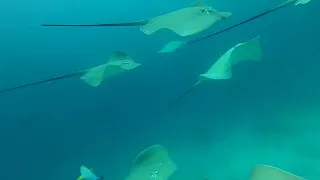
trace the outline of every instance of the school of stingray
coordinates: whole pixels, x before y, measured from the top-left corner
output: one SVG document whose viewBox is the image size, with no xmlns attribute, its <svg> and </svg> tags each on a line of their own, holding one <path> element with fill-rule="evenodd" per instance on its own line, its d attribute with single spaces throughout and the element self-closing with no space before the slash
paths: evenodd
<svg viewBox="0 0 320 180">
<path fill-rule="evenodd" d="M 221 12 L 202 1 L 198 1 L 190 6 L 146 20 L 134 22 L 107 24 L 44 24 L 41 26 L 78 27 L 99 27 L 122 26 L 139 26 L 141 32 L 147 35 L 151 35 L 161 29 L 168 29 L 180 36 L 188 36 L 197 34 L 204 31 L 212 26 L 219 21 L 226 20 L 233 15 L 229 12 Z M 207 72 L 199 75 L 198 80 L 190 89 L 183 94 L 175 101 L 168 106 L 171 106 L 187 94 L 196 86 L 204 81 L 217 80 L 226 80 L 232 78 L 232 68 L 236 65 L 244 61 L 259 61 L 262 57 L 262 50 L 259 42 L 261 37 L 259 36 L 241 43 L 235 45 L 228 50 L 218 59 L 213 59 L 213 65 L 209 67 Z M 105 64 L 69 74 L 57 77 L 2 90 L 0 92 L 5 92 L 67 78 L 77 77 L 90 86 L 97 87 L 105 80 L 117 76 L 141 66 L 141 64 L 134 61 L 129 54 L 119 51 L 115 51 L 109 58 Z M 167 180 L 177 169 L 177 165 L 170 157 L 166 149 L 160 145 L 155 145 L 148 148 L 139 154 L 133 162 L 132 167 L 126 180 Z M 261 13 L 251 17 L 220 31 L 201 38 L 190 41 L 172 41 L 166 44 L 158 53 L 172 53 L 186 46 L 212 37 L 262 17 L 275 11 L 290 6 L 297 6 L 307 4 L 311 0 L 288 0 L 280 4 Z M 305 179 L 291 173 L 273 166 L 262 164 L 258 164 L 250 171 L 249 180 L 300 180 Z M 85 166 L 81 166 L 80 171 L 81 175 L 77 180 L 102 180 L 103 176 L 97 176 L 93 169 L 90 169 Z"/>
<path fill-rule="evenodd" d="M 170 178 L 173 173 L 177 170 L 177 166 L 174 161 L 170 158 L 169 154 L 166 148 L 161 145 L 153 145 L 140 153 L 135 159 L 132 164 L 129 174 L 126 178 L 126 180 L 166 180 Z M 268 165 L 262 164 L 258 164 L 252 168 L 248 178 L 251 180 L 303 180 L 304 178 L 298 176 L 284 170 Z M 93 172 L 93 168 L 88 168 L 83 165 L 80 168 L 80 175 L 77 180 L 103 180 L 103 176 L 98 176 Z"/>
<path fill-rule="evenodd" d="M 220 12 L 208 4 L 204 0 L 200 0 L 189 6 L 166 14 L 145 20 L 133 22 L 106 24 L 43 24 L 40 26 L 51 27 L 100 27 L 123 26 L 140 26 L 140 31 L 147 35 L 150 35 L 162 29 L 168 29 L 180 36 L 188 36 L 197 34 L 204 31 L 220 21 L 226 20 L 233 15 L 229 12 Z M 204 73 L 199 75 L 197 82 L 168 106 L 170 107 L 184 97 L 197 85 L 205 81 L 216 80 L 226 80 L 232 78 L 232 70 L 233 66 L 244 61 L 259 61 L 262 56 L 262 51 L 260 45 L 260 36 L 259 36 L 244 42 L 236 44 L 224 53 L 218 60 L 213 59 L 213 65 Z M 15 87 L 0 90 L 0 93 L 37 85 L 52 81 L 56 81 L 67 78 L 78 77 L 91 87 L 98 87 L 103 81 L 120 75 L 131 70 L 138 68 L 141 64 L 134 61 L 131 56 L 121 51 L 117 51 L 112 53 L 106 63 L 98 66 L 86 69 L 69 74 L 26 84 Z M 307 4 L 311 0 L 286 0 L 286 1 L 274 7 L 231 26 L 214 33 L 201 38 L 189 41 L 172 41 L 166 44 L 158 53 L 172 53 L 188 45 L 210 38 L 264 16 L 288 6 L 297 6 Z"/>
</svg>

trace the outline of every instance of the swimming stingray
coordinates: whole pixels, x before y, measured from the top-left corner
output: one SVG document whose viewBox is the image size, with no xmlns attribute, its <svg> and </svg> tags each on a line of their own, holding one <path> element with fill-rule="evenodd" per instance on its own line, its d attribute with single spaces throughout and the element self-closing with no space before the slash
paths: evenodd
<svg viewBox="0 0 320 180">
<path fill-rule="evenodd" d="M 303 178 L 298 176 L 291 173 L 278 168 L 267 165 L 258 165 L 253 168 L 249 177 L 249 180 L 306 180 Z"/>
<path fill-rule="evenodd" d="M 190 6 L 185 8 L 180 9 L 151 19 L 142 21 L 125 23 L 105 24 L 90 24 L 84 25 L 86 24 L 81 25 L 63 24 L 45 24 L 41 26 L 62 26 L 85 27 L 90 27 L 121 26 L 141 26 L 140 29 L 144 34 L 150 35 L 159 30 L 164 29 L 168 29 L 181 36 L 187 36 L 191 35 L 196 34 L 205 30 L 221 19 L 225 19 L 231 16 L 231 12 L 219 12 L 210 6 L 209 6 L 203 1 L 198 1 Z"/>
<path fill-rule="evenodd" d="M 241 43 L 236 45 L 230 49 L 219 58 L 206 73 L 199 75 L 199 79 L 197 83 L 190 88 L 177 99 L 168 106 L 169 107 L 170 107 L 177 102 L 187 95 L 195 86 L 203 82 L 213 80 L 223 80 L 230 79 L 232 76 L 232 66 L 233 66 L 243 61 L 253 60 L 256 61 L 260 60 L 262 56 L 262 53 L 259 40 L 260 40 L 260 37 L 257 37 L 253 39 L 244 43 Z"/>
<path fill-rule="evenodd" d="M 86 180 L 84 179 L 86 176 L 86 174 L 95 174 L 93 172 L 93 168 L 88 169 L 87 167 L 83 166 L 80 167 L 80 171 L 81 175 L 76 179 L 79 180 Z M 86 172 L 88 173 L 85 173 Z"/>
<path fill-rule="evenodd" d="M 102 180 L 104 179 L 103 176 L 99 176 L 99 177 L 95 175 L 92 171 L 92 167 L 91 169 L 89 169 L 86 167 L 82 165 L 80 168 L 80 170 L 81 176 L 76 180 Z"/>
<path fill-rule="evenodd" d="M 265 11 L 259 14 L 249 18 L 245 20 L 231 26 L 225 29 L 221 30 L 217 32 L 201 38 L 195 40 L 189 41 L 172 41 L 166 44 L 159 52 L 160 53 L 166 53 L 173 52 L 178 49 L 185 45 L 187 45 L 195 43 L 211 37 L 215 36 L 219 34 L 227 31 L 244 24 L 256 19 L 257 19 L 273 12 L 280 9 L 292 4 L 297 5 L 305 4 L 312 0 L 288 0 L 275 7 Z"/>
<path fill-rule="evenodd" d="M 125 53 L 124 52 L 116 51 L 109 58 L 107 63 L 88 69 L 80 71 L 66 75 L 48 79 L 23 85 L 7 89 L 1 90 L 0 89 L 0 93 L 14 90 L 22 88 L 36 85 L 41 84 L 48 82 L 55 81 L 67 78 L 74 77 L 78 77 L 86 83 L 91 86 L 95 87 L 99 86 L 102 81 L 106 79 L 123 73 L 133 69 L 141 65 L 140 63 L 137 63 L 132 60 L 132 58 Z"/>
<path fill-rule="evenodd" d="M 168 180 L 171 175 L 177 170 L 177 166 L 176 165 L 169 156 L 167 151 L 163 146 L 159 145 L 154 145 L 141 152 L 136 158 L 133 163 L 131 170 L 126 180 Z"/>
</svg>

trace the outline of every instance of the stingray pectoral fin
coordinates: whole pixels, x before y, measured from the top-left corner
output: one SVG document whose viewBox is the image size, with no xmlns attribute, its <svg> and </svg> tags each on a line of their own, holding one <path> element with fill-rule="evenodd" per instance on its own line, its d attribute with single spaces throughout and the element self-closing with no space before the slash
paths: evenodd
<svg viewBox="0 0 320 180">
<path fill-rule="evenodd" d="M 100 24 L 41 24 L 41 26 L 60 26 L 77 27 L 117 27 L 134 26 L 141 26 L 146 25 L 149 21 L 150 20 L 145 20 L 143 21 L 132 22 L 120 23 L 116 23 Z"/>
<path fill-rule="evenodd" d="M 81 175 L 76 179 L 79 180 L 83 180 L 84 179 L 82 175 Z"/>
<path fill-rule="evenodd" d="M 79 180 L 85 180 L 84 176 L 82 174 L 76 179 Z M 93 172 L 93 168 L 88 169 L 92 172 Z"/>
<path fill-rule="evenodd" d="M 96 180 L 97 178 L 97 176 L 90 170 L 92 169 L 88 169 L 86 166 L 82 165 L 80 168 L 80 170 L 81 176 L 82 176 L 84 180 Z"/>
<path fill-rule="evenodd" d="M 260 165 L 256 165 L 251 171 L 249 178 L 249 180 L 306 180 L 305 178 L 301 177 L 284 170 L 268 165 L 258 164 Z"/>
<path fill-rule="evenodd" d="M 168 53 L 173 52 L 180 48 L 187 43 L 183 41 L 172 41 L 168 43 L 159 51 L 157 52 L 160 53 Z"/>
<path fill-rule="evenodd" d="M 301 5 L 309 3 L 311 0 L 297 0 L 295 3 L 296 7 L 298 5 Z"/>
<path fill-rule="evenodd" d="M 256 61 L 260 61 L 262 57 L 262 51 L 260 43 L 260 36 L 258 36 L 246 42 L 237 44 L 238 45 L 234 46 L 234 51 L 233 49 L 232 54 L 230 60 L 229 60 L 232 65 L 235 65 L 243 61 L 249 61 L 247 60 Z"/>
<path fill-rule="evenodd" d="M 231 12 L 219 12 L 219 13 L 221 17 L 221 18 L 225 19 L 230 17 L 232 14 Z"/>
<path fill-rule="evenodd" d="M 208 5 L 205 0 L 199 0 L 195 2 L 188 7 L 207 7 Z"/>
<path fill-rule="evenodd" d="M 104 64 L 93 68 L 91 68 L 85 71 L 84 72 L 82 76 L 79 78 L 82 80 L 87 84 L 93 87 L 96 87 L 100 85 L 104 78 L 104 75 L 107 64 Z"/>
</svg>

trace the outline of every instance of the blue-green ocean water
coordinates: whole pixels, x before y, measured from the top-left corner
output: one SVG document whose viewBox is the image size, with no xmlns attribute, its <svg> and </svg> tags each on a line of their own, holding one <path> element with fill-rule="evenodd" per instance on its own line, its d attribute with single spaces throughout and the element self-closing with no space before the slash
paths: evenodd
<svg viewBox="0 0 320 180">
<path fill-rule="evenodd" d="M 142 67 L 107 81 L 97 88 L 88 86 L 77 78 L 68 79 L 0 94 L 0 171 L 2 179 L 13 180 L 29 179 L 36 180 L 75 180 L 79 175 L 79 167 L 83 164 L 94 168 L 98 174 L 103 174 L 106 180 L 123 180 L 127 175 L 135 156 L 144 149 L 155 144 L 161 144 L 167 148 L 178 169 L 171 179 L 214 180 L 245 180 L 253 166 L 257 164 L 269 164 L 286 170 L 308 179 L 316 179 L 320 177 L 320 82 L 319 27 L 320 17 L 318 13 L 320 3 L 315 0 L 306 5 L 297 7 L 291 6 L 255 21 L 201 42 L 186 47 L 173 54 L 155 54 L 169 40 L 191 40 L 219 30 L 283 2 L 279 0 L 241 0 L 208 0 L 216 9 L 233 12 L 233 17 L 195 36 L 182 38 L 168 31 L 164 31 L 148 36 L 140 32 L 138 27 L 110 28 L 66 28 L 40 27 L 41 23 L 99 23 L 133 21 L 144 19 L 179 9 L 193 3 L 193 0 L 151 1 L 138 0 L 96 1 L 70 0 L 1 0 L 0 5 L 0 87 L 3 89 L 31 82 L 66 74 L 104 63 L 113 51 L 119 50 L 129 53 L 136 62 L 142 63 Z M 166 106 L 197 81 L 197 75 L 206 71 L 216 59 L 235 44 L 249 40 L 260 35 L 263 57 L 262 62 L 251 62 L 240 64 L 233 69 L 233 79 L 213 82 L 199 85 L 185 98 L 168 110 Z"/>
</svg>

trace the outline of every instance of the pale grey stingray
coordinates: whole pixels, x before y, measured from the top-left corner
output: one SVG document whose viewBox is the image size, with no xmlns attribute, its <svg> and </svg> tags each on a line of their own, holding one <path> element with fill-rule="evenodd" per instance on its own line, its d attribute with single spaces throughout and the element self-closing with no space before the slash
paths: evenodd
<svg viewBox="0 0 320 180">
<path fill-rule="evenodd" d="M 89 85 L 95 87 L 99 85 L 104 80 L 113 76 L 115 76 L 123 73 L 133 69 L 141 65 L 142 64 L 134 62 L 130 56 L 123 52 L 117 51 L 112 54 L 107 63 L 82 71 L 84 74 L 79 78 L 81 79 Z"/>
<path fill-rule="evenodd" d="M 176 165 L 169 156 L 167 151 L 163 146 L 159 145 L 154 145 L 141 152 L 136 158 L 133 163 L 130 173 L 126 180 L 166 180 L 176 171 L 177 167 Z"/>
<path fill-rule="evenodd" d="M 41 26 L 58 26 L 81 27 L 118 27 L 123 26 L 127 27 L 134 26 L 141 26 L 140 29 L 144 34 L 150 35 L 157 31 L 161 29 L 168 29 L 172 31 L 181 36 L 187 36 L 191 35 L 196 34 L 203 31 L 208 28 L 221 19 L 225 19 L 231 16 L 231 12 L 220 12 L 205 3 L 204 0 L 200 0 L 188 7 L 177 10 L 166 14 L 160 15 L 156 17 L 145 20 L 132 22 L 118 23 L 96 24 L 44 24 Z"/>
<path fill-rule="evenodd" d="M 170 107 L 191 92 L 195 86 L 205 81 L 219 80 L 223 80 L 230 79 L 232 76 L 232 66 L 233 66 L 243 61 L 249 61 L 247 60 L 257 61 L 261 59 L 262 55 L 262 53 L 259 40 L 260 40 L 260 37 L 256 37 L 251 40 L 248 41 L 243 43 L 240 43 L 231 48 L 225 53 L 217 60 L 215 62 L 209 69 L 206 73 L 202 74 L 199 75 L 199 80 L 191 87 L 170 104 L 168 107 Z"/>
<path fill-rule="evenodd" d="M 275 167 L 267 165 L 258 165 L 253 168 L 249 177 L 249 180 L 306 180 L 303 178 L 298 176 L 291 173 Z"/>
<path fill-rule="evenodd" d="M 196 34 L 205 30 L 212 26 L 213 24 L 222 19 L 225 19 L 231 16 L 231 12 L 220 12 L 212 7 L 207 5 L 204 1 L 198 1 L 198 2 L 188 7 L 177 10 L 173 12 L 169 13 L 153 18 L 145 25 L 140 28 L 141 31 L 146 34 L 149 35 L 161 29 L 168 29 L 174 32 L 180 36 L 187 36 Z"/>
<path fill-rule="evenodd" d="M 56 81 L 68 78 L 74 77 L 78 77 L 91 86 L 96 87 L 101 84 L 102 81 L 113 76 L 119 75 L 127 71 L 129 71 L 136 68 L 140 66 L 142 64 L 134 62 L 130 56 L 123 52 L 119 51 L 115 51 L 108 60 L 107 63 L 91 68 L 80 71 L 74 72 L 69 74 L 56 77 L 43 80 L 22 85 L 6 89 L 0 90 L 0 94 L 2 92 L 6 92 L 31 86 L 39 85 L 48 82 Z"/>
</svg>

